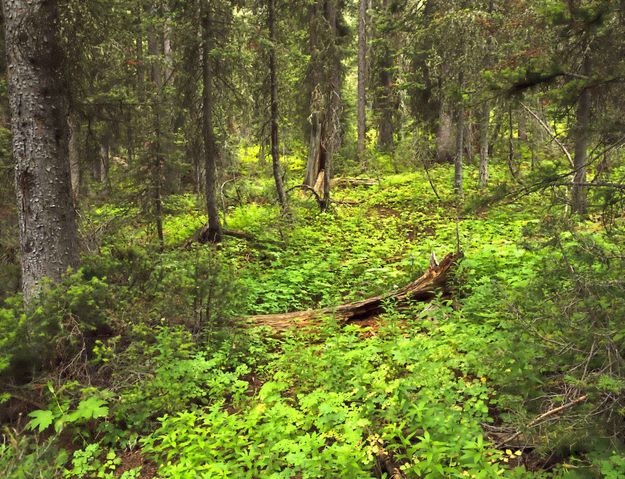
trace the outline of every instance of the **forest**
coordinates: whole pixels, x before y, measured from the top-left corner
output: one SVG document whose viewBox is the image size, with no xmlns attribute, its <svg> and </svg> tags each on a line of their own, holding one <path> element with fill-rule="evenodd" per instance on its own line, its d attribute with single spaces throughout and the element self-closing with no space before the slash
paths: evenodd
<svg viewBox="0 0 625 479">
<path fill-rule="evenodd" d="M 239 479 L 495 479 L 625 479 L 625 0 L 0 0 L 0 476 L 10 479 Z"/>
</svg>

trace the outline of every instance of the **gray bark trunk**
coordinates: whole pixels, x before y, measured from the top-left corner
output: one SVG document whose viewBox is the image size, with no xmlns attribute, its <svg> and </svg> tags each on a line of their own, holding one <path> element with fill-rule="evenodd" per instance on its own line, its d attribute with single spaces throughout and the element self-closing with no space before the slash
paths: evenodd
<svg viewBox="0 0 625 479">
<path fill-rule="evenodd" d="M 585 186 L 586 180 L 586 174 L 587 150 L 589 135 L 591 100 L 591 90 L 586 86 L 582 92 L 578 101 L 576 117 L 577 124 L 574 131 L 575 135 L 574 162 L 574 170 L 575 170 L 571 195 L 572 207 L 572 212 L 582 215 L 586 214 L 587 206 L 587 194 Z M 591 63 L 588 56 L 584 59 L 583 68 L 583 74 L 588 77 L 592 74 Z"/>
<path fill-rule="evenodd" d="M 465 115 L 464 106 L 461 101 L 458 106 L 457 118 L 456 145 L 456 150 L 454 160 L 455 171 L 454 172 L 454 188 L 455 192 L 459 197 L 463 197 L 463 167 L 464 145 L 464 137 Z"/>
<path fill-rule="evenodd" d="M 367 42 L 366 35 L 366 22 L 367 0 L 359 0 L 358 35 L 358 72 L 357 95 L 358 99 L 357 110 L 357 130 L 358 134 L 357 147 L 358 158 L 361 164 L 365 165 L 366 130 L 366 68 L 367 64 L 366 59 Z"/>
<path fill-rule="evenodd" d="M 489 102 L 485 101 L 482 107 L 480 122 L 480 152 L 479 175 L 479 183 L 480 187 L 484 187 L 487 185 L 489 178 L 488 166 L 489 158 L 489 138 L 490 116 L 491 111 Z"/>
<path fill-rule="evenodd" d="M 305 184 L 315 189 L 319 193 L 324 192 L 320 204 L 323 210 L 330 206 L 330 181 L 332 174 L 332 162 L 333 154 L 340 144 L 340 131 L 339 126 L 342 103 L 340 92 L 342 77 L 342 70 L 338 38 L 339 4 L 334 0 L 318 0 L 311 6 L 310 43 L 312 73 L 310 98 L 311 104 L 311 123 L 309 153 L 305 180 Z"/>
<path fill-rule="evenodd" d="M 109 174 L 110 164 L 110 152 L 109 141 L 106 137 L 101 140 L 99 160 L 100 171 L 99 176 L 100 180 L 103 185 L 104 194 L 108 195 L 110 192 L 111 186 Z"/>
<path fill-rule="evenodd" d="M 68 123 L 70 135 L 69 142 L 69 151 L 70 177 L 71 182 L 72 198 L 74 206 L 77 206 L 77 203 L 80 191 L 81 183 L 80 141 L 81 137 L 80 132 L 80 123 L 76 115 L 70 115 L 69 118 Z"/>
<path fill-rule="evenodd" d="M 66 79 L 64 73 L 64 53 L 59 39 L 57 2 L 49 0 L 2 0 L 7 54 L 13 154 L 16 165 L 15 175 L 24 299 L 27 304 L 35 297 L 44 278 L 59 280 L 69 267 L 74 267 L 79 263 L 75 211 L 72 204 L 70 172 L 68 154 L 68 108 Z"/>
<path fill-rule="evenodd" d="M 284 212 L 288 212 L 287 200 L 282 181 L 279 154 L 278 95 L 276 67 L 276 45 L 275 20 L 275 0 L 268 0 L 268 26 L 271 45 L 270 47 L 269 58 L 271 101 L 271 149 L 273 172 L 279 204 Z"/>
<path fill-rule="evenodd" d="M 212 81 L 213 73 L 210 61 L 210 52 L 212 48 L 212 38 L 210 5 L 205 0 L 201 0 L 201 22 L 202 50 L 203 114 L 203 136 L 205 155 L 206 197 L 208 220 L 207 238 L 204 239 L 213 243 L 221 241 L 223 234 L 217 204 L 216 187 L 217 147 L 213 127 L 212 109 L 213 105 L 213 86 Z"/>
<path fill-rule="evenodd" d="M 452 158 L 454 154 L 453 122 L 452 115 L 451 115 L 445 102 L 441 102 L 440 107 L 436 139 L 436 149 L 437 161 L 442 162 L 449 162 Z"/>
<path fill-rule="evenodd" d="M 162 182 L 164 158 L 163 160 L 162 136 L 161 115 L 161 97 L 163 82 L 161 65 L 159 63 L 159 58 L 162 53 L 161 48 L 160 36 L 153 25 L 148 29 L 148 52 L 152 59 L 150 71 L 150 79 L 155 92 L 152 96 L 152 105 L 151 103 L 154 138 L 151 147 L 150 155 L 151 197 L 153 204 L 153 210 L 156 232 L 161 248 L 164 246 L 164 238 L 162 218 L 163 216 L 162 199 L 163 181 Z M 157 15 L 157 8 L 153 5 L 152 14 Z"/>
</svg>

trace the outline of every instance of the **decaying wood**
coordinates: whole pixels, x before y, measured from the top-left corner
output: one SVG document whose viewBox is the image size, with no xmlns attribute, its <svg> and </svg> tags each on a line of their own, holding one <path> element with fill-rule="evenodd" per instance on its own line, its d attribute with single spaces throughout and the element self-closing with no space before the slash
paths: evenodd
<svg viewBox="0 0 625 479">
<path fill-rule="evenodd" d="M 260 245 L 273 245 L 279 247 L 283 247 L 286 245 L 279 241 L 269 239 L 259 238 L 249 233 L 242 231 L 226 229 L 222 229 L 222 236 L 228 236 L 247 241 L 252 244 L 257 246 Z M 201 228 L 196 231 L 192 238 L 185 243 L 185 247 L 190 247 L 192 243 L 197 242 L 204 244 L 209 242 L 208 231 L 208 224 L 204 224 Z"/>
<path fill-rule="evenodd" d="M 403 479 L 406 477 L 390 455 L 383 451 L 378 455 L 378 460 L 382 466 L 387 475 L 386 477 L 389 479 Z"/>
<path fill-rule="evenodd" d="M 400 305 L 412 301 L 426 301 L 432 299 L 440 289 L 444 287 L 448 274 L 451 269 L 461 257 L 462 253 L 449 254 L 439 263 L 433 254 L 430 260 L 430 265 L 425 273 L 421 277 L 404 287 L 388 293 L 363 300 L 340 305 L 335 307 L 287 313 L 251 316 L 247 318 L 250 323 L 257 326 L 267 326 L 277 330 L 284 330 L 294 327 L 300 327 L 314 324 L 323 317 L 332 316 L 340 322 L 348 322 L 368 319 L 383 312 L 384 304 L 390 300 Z"/>
<path fill-rule="evenodd" d="M 330 183 L 332 188 L 350 187 L 357 186 L 366 186 L 364 187 L 379 185 L 379 181 L 375 179 L 363 178 L 352 178 L 342 177 L 332 179 Z"/>
</svg>

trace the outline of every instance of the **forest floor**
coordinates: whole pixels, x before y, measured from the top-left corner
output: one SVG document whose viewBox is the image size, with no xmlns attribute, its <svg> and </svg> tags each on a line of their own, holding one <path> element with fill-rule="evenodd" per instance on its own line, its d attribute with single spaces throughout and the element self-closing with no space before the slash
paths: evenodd
<svg viewBox="0 0 625 479">
<path fill-rule="evenodd" d="M 193 196 L 172 197 L 166 202 L 165 249 L 155 254 L 150 231 L 136 225 L 136 211 L 108 204 L 95 209 L 84 217 L 84 241 L 93 250 L 80 273 L 91 297 L 106 296 L 98 306 L 115 333 L 100 336 L 85 371 L 74 371 L 80 382 L 57 381 L 48 388 L 61 406 L 51 415 L 69 424 L 37 441 L 51 441 L 57 463 L 61 443 L 72 455 L 64 477 L 115 477 L 210 478 L 291 478 L 600 477 L 604 470 L 616 470 L 622 456 L 614 442 L 593 441 L 603 433 L 580 425 L 583 415 L 565 416 L 586 406 L 583 394 L 555 375 L 543 327 L 536 322 L 543 271 L 560 265 L 563 258 L 551 249 L 554 237 L 548 226 L 557 211 L 545 204 L 545 194 L 531 194 L 514 203 L 501 200 L 485 206 L 496 190 L 467 198 L 464 208 L 457 207 L 451 188 L 451 169 L 444 165 L 431 170 L 436 192 L 423 172 L 382 176 L 375 185 L 337 188 L 332 211 L 319 214 L 314 198 L 293 194 L 291 218 L 284 218 L 273 202 L 271 181 L 234 185 L 225 194 L 227 228 L 252 233 L 258 242 L 229 238 L 218 247 L 188 243 L 205 219 Z M 381 315 L 359 324 L 340 325 L 330 316 L 313 327 L 278 332 L 267 328 L 241 327 L 236 318 L 328 307 L 385 293 L 410 283 L 426 270 L 432 251 L 440 258 L 460 247 L 464 254 L 448 282 L 447 293 L 427 302 L 398 305 L 388 301 Z M 67 418 L 93 396 L 104 409 L 93 420 L 73 423 Z M 475 191 L 476 172 L 469 167 L 466 189 Z M 592 232 L 594 222 L 582 227 Z M 45 454 L 35 458 L 42 465 Z"/>
</svg>

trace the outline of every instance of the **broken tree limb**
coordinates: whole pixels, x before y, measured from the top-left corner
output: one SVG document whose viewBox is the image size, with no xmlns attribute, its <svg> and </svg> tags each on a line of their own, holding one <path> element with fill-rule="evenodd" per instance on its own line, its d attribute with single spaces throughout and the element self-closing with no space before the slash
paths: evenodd
<svg viewBox="0 0 625 479">
<path fill-rule="evenodd" d="M 444 287 L 449 272 L 461 257 L 462 253 L 449 253 L 439 264 L 433 254 L 430 260 L 430 265 L 426 271 L 421 277 L 404 287 L 388 293 L 363 300 L 344 304 L 335 307 L 287 313 L 251 316 L 247 318 L 249 324 L 257 326 L 267 326 L 279 331 L 295 327 L 300 327 L 314 324 L 324 317 L 332 316 L 340 322 L 346 322 L 364 320 L 382 313 L 384 309 L 384 304 L 388 301 L 394 301 L 400 305 L 412 301 L 428 301 L 435 297 L 437 292 Z"/>
</svg>

